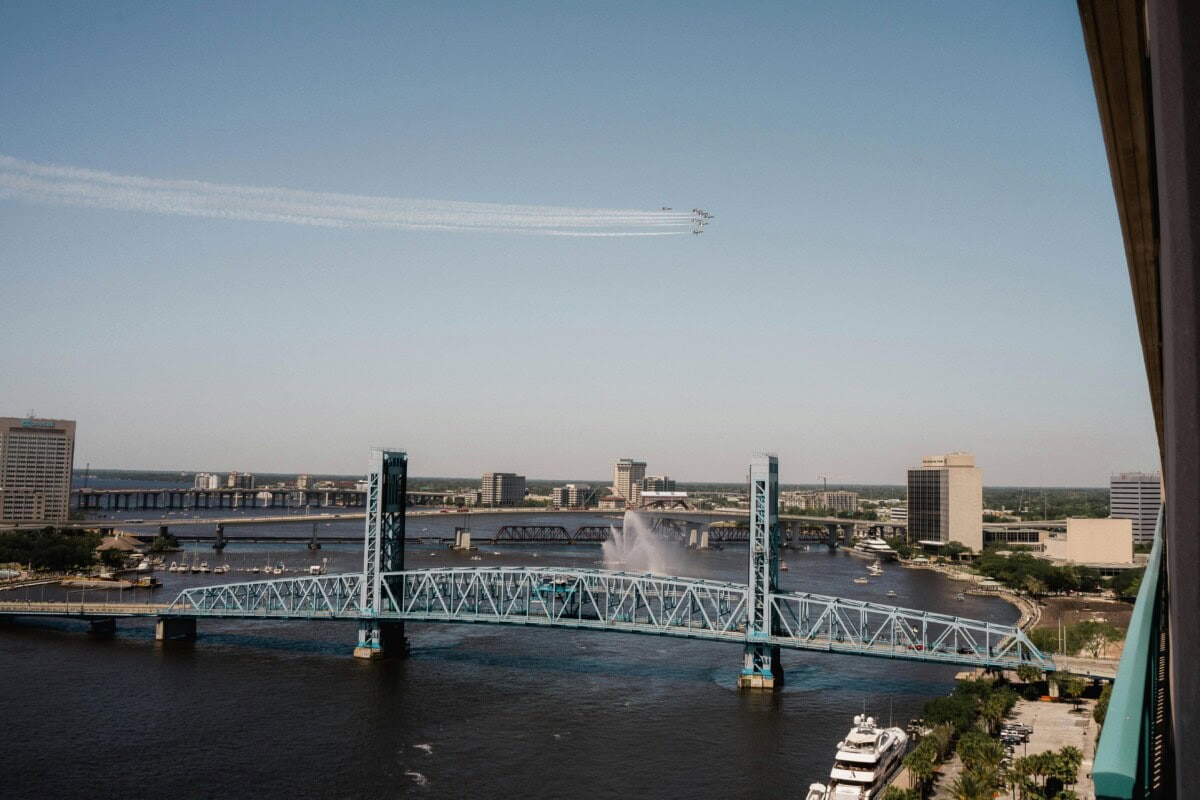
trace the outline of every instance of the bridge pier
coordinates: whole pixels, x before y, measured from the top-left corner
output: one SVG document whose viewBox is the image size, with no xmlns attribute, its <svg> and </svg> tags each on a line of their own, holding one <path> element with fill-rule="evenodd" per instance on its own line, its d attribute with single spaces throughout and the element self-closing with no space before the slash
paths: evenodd
<svg viewBox="0 0 1200 800">
<path fill-rule="evenodd" d="M 745 647 L 744 665 L 738 681 L 739 688 L 771 691 L 781 689 L 784 683 L 784 674 L 780 657 L 780 648 L 777 646 L 747 643 Z"/>
<path fill-rule="evenodd" d="M 409 652 L 409 644 L 404 632 L 404 622 L 397 621 L 360 620 L 358 641 L 353 653 L 355 658 L 371 660 L 393 657 L 406 657 Z"/>
<path fill-rule="evenodd" d="M 115 635 L 116 631 L 116 619 L 94 619 L 89 622 L 89 633 L 98 637 L 111 637 Z"/>
<path fill-rule="evenodd" d="M 196 640 L 196 622 L 195 618 L 173 617 L 158 617 L 156 625 L 155 638 L 158 641 L 181 640 L 192 641 Z"/>
</svg>

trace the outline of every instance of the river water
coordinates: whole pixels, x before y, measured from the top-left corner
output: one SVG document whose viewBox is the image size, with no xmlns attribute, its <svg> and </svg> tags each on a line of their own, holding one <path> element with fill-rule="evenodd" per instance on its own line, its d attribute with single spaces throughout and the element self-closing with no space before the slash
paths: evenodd
<svg viewBox="0 0 1200 800">
<path fill-rule="evenodd" d="M 809 783 L 827 776 L 836 744 L 861 710 L 901 725 L 952 685 L 955 669 L 912 662 L 785 651 L 786 688 L 764 696 L 735 690 L 742 652 L 737 646 L 647 636 L 464 625 L 409 625 L 410 658 L 373 664 L 351 658 L 356 626 L 340 622 L 201 621 L 196 643 L 155 643 L 151 622 L 121 622 L 115 639 L 92 638 L 78 622 L 25 620 L 0 628 L 0 750 L 4 755 L 0 792 L 3 797 L 475 797 L 802 797 Z M 864 560 L 815 546 L 808 551 L 786 551 L 782 588 L 836 594 L 1008 623 L 1016 622 L 1016 610 L 994 598 L 953 599 L 959 587 L 939 574 L 893 566 L 864 586 L 851 581 L 864 573 Z M 229 576 L 160 574 L 166 584 L 155 599 L 171 598 L 181 586 L 251 579 L 243 570 L 282 560 L 292 571 L 328 558 L 330 572 L 361 570 L 361 547 L 345 544 L 310 552 L 301 544 L 237 544 L 218 557 L 206 548 L 178 556 L 231 564 Z M 488 545 L 477 528 L 479 563 L 435 545 L 409 545 L 405 557 L 409 568 L 519 564 L 601 567 L 600 546 Z M 678 551 L 674 573 L 745 582 L 747 549 L 732 545 L 721 552 Z M 410 537 L 452 532 L 454 519 L 410 519 Z M 59 588 L 14 591 L 17 597 L 62 596 Z M 331 534 L 361 530 L 362 522 L 332 522 Z M 250 533 L 261 526 L 238 526 L 235 536 Z M 595 522 L 571 516 L 567 527 Z M 556 524 L 539 515 L 529 524 Z"/>
</svg>

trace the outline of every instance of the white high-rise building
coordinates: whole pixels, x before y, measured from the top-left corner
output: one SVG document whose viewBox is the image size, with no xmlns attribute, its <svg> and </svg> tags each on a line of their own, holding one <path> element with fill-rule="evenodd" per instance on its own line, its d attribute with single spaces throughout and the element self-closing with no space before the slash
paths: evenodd
<svg viewBox="0 0 1200 800">
<path fill-rule="evenodd" d="M 214 490 L 221 488 L 221 479 L 219 475 L 205 472 L 196 473 L 194 480 L 194 488 L 204 490 Z"/>
<path fill-rule="evenodd" d="M 76 421 L 30 418 L 0 418 L 0 520 L 8 522 L 62 522 L 68 520 Z"/>
<path fill-rule="evenodd" d="M 624 498 L 628 507 L 640 506 L 642 483 L 646 475 L 647 463 L 625 458 L 617 460 L 614 466 L 614 479 L 613 486 L 614 494 Z"/>
<path fill-rule="evenodd" d="M 1152 541 L 1162 501 L 1161 474 L 1133 472 L 1113 475 L 1110 480 L 1110 516 L 1114 518 L 1133 520 L 1133 540 L 1135 545 Z"/>
<path fill-rule="evenodd" d="M 555 508 L 583 508 L 594 502 L 595 493 L 590 484 L 571 484 L 552 489 L 552 502 Z"/>
<path fill-rule="evenodd" d="M 954 453 L 943 456 L 929 456 L 922 459 L 922 467 L 908 470 L 908 493 L 907 504 L 909 541 L 935 545 L 956 541 L 979 553 L 983 548 L 982 515 L 982 471 L 976 466 L 972 454 Z"/>
</svg>

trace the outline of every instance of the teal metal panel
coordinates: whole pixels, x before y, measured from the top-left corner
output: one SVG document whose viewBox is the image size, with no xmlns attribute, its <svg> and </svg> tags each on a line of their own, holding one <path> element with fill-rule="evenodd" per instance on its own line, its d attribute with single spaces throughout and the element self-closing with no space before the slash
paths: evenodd
<svg viewBox="0 0 1200 800">
<path fill-rule="evenodd" d="M 1154 542 L 1132 615 L 1094 763 L 1093 776 L 1098 800 L 1129 800 L 1147 797 L 1146 778 L 1149 771 L 1151 704 L 1159 619 L 1164 611 L 1159 602 L 1163 543 L 1161 511 Z"/>
</svg>

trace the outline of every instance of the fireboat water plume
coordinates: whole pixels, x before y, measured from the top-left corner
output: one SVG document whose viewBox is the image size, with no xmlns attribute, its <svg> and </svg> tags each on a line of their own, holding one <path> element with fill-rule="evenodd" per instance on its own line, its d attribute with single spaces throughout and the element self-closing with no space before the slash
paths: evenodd
<svg viewBox="0 0 1200 800">
<path fill-rule="evenodd" d="M 647 572 L 666 575 L 678 574 L 684 553 L 679 546 L 653 532 L 651 521 L 634 510 L 626 510 L 621 527 L 612 526 L 610 538 L 602 544 L 602 555 L 605 566 L 631 572 Z"/>
</svg>

